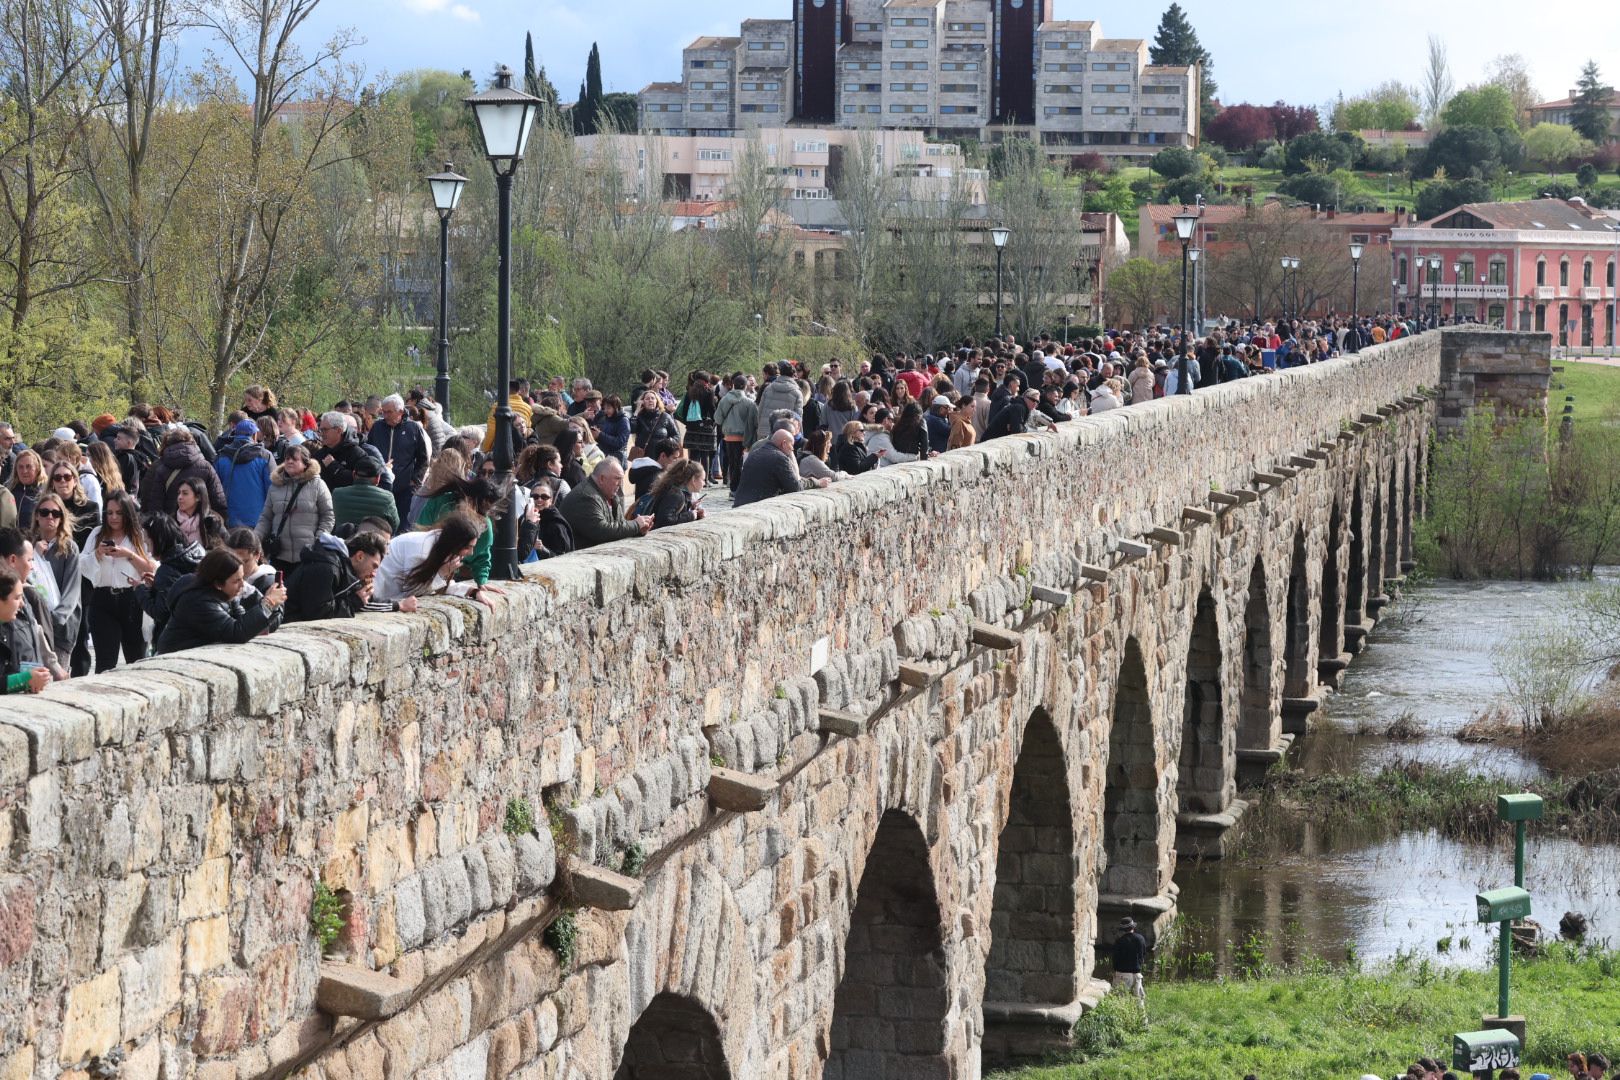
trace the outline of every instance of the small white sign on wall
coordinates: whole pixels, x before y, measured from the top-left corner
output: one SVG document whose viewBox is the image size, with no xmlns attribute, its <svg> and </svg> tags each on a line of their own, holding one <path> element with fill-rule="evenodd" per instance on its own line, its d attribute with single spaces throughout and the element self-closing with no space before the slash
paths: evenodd
<svg viewBox="0 0 1620 1080">
<path fill-rule="evenodd" d="M 830 637 L 824 636 L 815 641 L 812 647 L 810 670 L 812 675 L 826 667 L 830 660 Z"/>
</svg>

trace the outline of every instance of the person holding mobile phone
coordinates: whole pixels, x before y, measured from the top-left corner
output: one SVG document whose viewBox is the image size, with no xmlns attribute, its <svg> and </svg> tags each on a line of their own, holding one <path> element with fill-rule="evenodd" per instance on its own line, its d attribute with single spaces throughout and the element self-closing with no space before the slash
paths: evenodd
<svg viewBox="0 0 1620 1080">
<path fill-rule="evenodd" d="M 703 498 L 702 491 L 706 484 L 705 467 L 693 460 L 678 460 L 663 471 L 651 487 L 653 528 L 657 529 L 703 519 L 706 513 L 700 504 Z"/>
</svg>

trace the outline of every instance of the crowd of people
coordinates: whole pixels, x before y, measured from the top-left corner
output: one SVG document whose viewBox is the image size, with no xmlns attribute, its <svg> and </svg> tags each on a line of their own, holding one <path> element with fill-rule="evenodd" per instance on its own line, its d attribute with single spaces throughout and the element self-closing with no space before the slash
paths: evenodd
<svg viewBox="0 0 1620 1080">
<path fill-rule="evenodd" d="M 1608 1058 L 1600 1052 L 1585 1053 L 1575 1052 L 1567 1056 L 1566 1063 L 1570 1080 L 1604 1080 L 1610 1068 Z M 1458 1073 L 1447 1070 L 1443 1064 L 1429 1057 L 1422 1057 L 1394 1080 L 1460 1080 Z M 1525 1074 L 1517 1067 L 1507 1067 L 1496 1073 L 1497 1080 L 1520 1080 Z M 1528 1080 L 1553 1080 L 1552 1075 L 1544 1072 L 1533 1072 L 1528 1075 Z M 1383 1080 L 1376 1073 L 1363 1074 L 1360 1080 Z M 1258 1080 L 1252 1074 L 1244 1080 Z"/>
<path fill-rule="evenodd" d="M 584 378 L 510 384 L 511 482 L 498 484 L 494 408 L 483 424 L 458 429 L 424 390 L 337 404 L 322 414 L 280 403 L 271 387 L 250 385 L 219 431 L 160 405 L 136 404 L 124 414 L 76 418 L 32 441 L 0 421 L 0 659 L 7 692 L 38 691 L 51 682 L 198 645 L 247 641 L 291 621 L 343 617 L 369 610 L 412 610 L 420 597 L 448 593 L 486 602 L 494 595 L 494 520 L 509 509 L 519 520 L 518 559 L 534 561 L 704 518 L 710 489 L 724 485 L 737 507 L 1011 434 L 1048 429 L 1080 417 L 1319 360 L 1420 329 L 1412 324 L 1384 319 L 1228 323 L 1193 342 L 1165 330 L 1118 332 L 1072 342 L 992 338 L 933 353 L 829 362 L 816 371 L 789 359 L 724 376 L 694 371 L 677 397 L 666 373 L 648 369 L 627 395 L 605 394 Z"/>
</svg>

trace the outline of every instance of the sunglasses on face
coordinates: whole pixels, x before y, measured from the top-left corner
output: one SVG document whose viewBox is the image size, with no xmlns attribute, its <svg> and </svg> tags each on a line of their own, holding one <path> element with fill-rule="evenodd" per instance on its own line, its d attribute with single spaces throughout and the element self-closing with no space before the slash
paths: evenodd
<svg viewBox="0 0 1620 1080">
<path fill-rule="evenodd" d="M 64 481 L 70 481 L 74 479 L 74 474 L 61 473 L 53 475 L 52 480 L 57 482 Z"/>
<path fill-rule="evenodd" d="M 61 519 L 63 515 L 61 511 L 53 509 L 43 508 L 35 509 L 35 516 L 39 517 L 48 518 Z"/>
</svg>

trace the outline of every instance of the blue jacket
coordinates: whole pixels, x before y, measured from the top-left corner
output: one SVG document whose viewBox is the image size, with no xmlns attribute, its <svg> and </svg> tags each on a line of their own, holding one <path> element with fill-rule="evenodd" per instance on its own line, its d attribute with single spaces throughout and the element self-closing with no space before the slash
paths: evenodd
<svg viewBox="0 0 1620 1080">
<path fill-rule="evenodd" d="M 616 417 L 609 417 L 604 413 L 598 413 L 593 424 L 597 432 L 596 437 L 597 444 L 604 454 L 616 457 L 623 463 L 626 458 L 627 447 L 631 437 L 631 429 L 628 416 L 621 410 Z"/>
<path fill-rule="evenodd" d="M 214 465 L 226 497 L 226 522 L 228 527 L 255 527 L 260 517 L 270 488 L 271 474 L 275 464 L 268 450 L 256 443 L 234 439 L 220 447 Z"/>
</svg>

